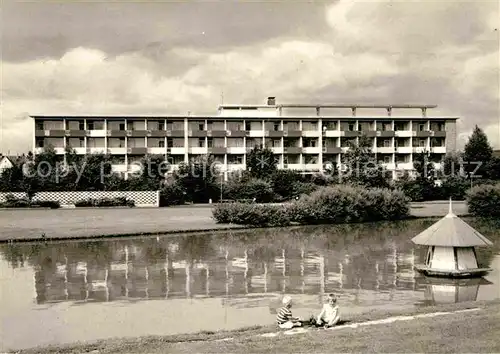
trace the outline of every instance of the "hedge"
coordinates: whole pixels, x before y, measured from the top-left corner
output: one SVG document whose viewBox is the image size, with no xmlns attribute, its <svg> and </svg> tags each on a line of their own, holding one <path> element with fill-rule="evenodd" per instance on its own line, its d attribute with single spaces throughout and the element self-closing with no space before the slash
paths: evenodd
<svg viewBox="0 0 500 354">
<path fill-rule="evenodd" d="M 213 217 L 217 223 L 231 223 L 244 225 L 265 226 L 287 226 L 291 224 L 330 224 L 371 221 L 390 220 L 397 220 L 406 218 L 409 214 L 409 201 L 402 191 L 398 190 L 378 189 L 371 189 L 342 185 L 328 187 L 321 187 L 310 195 L 304 195 L 297 201 L 288 204 L 276 205 L 244 204 L 240 203 L 224 204 L 218 204 L 213 210 Z"/>
<path fill-rule="evenodd" d="M 491 184 L 489 185 L 483 185 L 475 186 L 467 192 L 467 199 L 466 199 L 469 212 L 473 215 L 483 217 L 500 217 L 500 184 L 495 185 Z"/>
<path fill-rule="evenodd" d="M 122 206 L 135 207 L 135 202 L 125 197 L 117 197 L 115 198 L 101 198 L 93 199 L 91 198 L 75 202 L 75 207 L 105 207 Z"/>
<path fill-rule="evenodd" d="M 55 209 L 60 208 L 60 201 L 31 201 L 25 198 L 17 198 L 10 194 L 6 196 L 6 202 L 0 202 L 0 207 L 5 208 L 48 208 Z"/>
</svg>

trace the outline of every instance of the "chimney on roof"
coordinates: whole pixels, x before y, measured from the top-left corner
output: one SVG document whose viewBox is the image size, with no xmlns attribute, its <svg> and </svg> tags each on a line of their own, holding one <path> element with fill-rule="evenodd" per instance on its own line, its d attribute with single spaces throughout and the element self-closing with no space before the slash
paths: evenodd
<svg viewBox="0 0 500 354">
<path fill-rule="evenodd" d="M 271 106 L 276 105 L 276 101 L 275 97 L 268 97 L 267 101 L 267 105 Z"/>
</svg>

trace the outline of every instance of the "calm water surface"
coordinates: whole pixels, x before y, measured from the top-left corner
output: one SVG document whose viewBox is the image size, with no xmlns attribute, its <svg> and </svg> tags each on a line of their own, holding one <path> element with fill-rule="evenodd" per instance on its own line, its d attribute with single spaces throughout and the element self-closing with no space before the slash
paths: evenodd
<svg viewBox="0 0 500 354">
<path fill-rule="evenodd" d="M 465 219 L 495 243 L 493 247 L 478 251 L 479 262 L 495 269 L 482 279 L 465 281 L 458 284 L 422 277 L 412 269 L 424 253 L 409 240 L 437 220 L 419 220 L 391 223 L 208 233 L 196 236 L 137 238 L 102 241 L 1 245 L 0 250 L 0 273 L 2 284 L 0 349 L 4 350 L 113 337 L 174 334 L 207 330 L 230 329 L 252 325 L 273 323 L 278 299 L 286 292 L 295 298 L 294 314 L 306 317 L 320 309 L 325 293 L 337 293 L 343 314 L 358 313 L 375 309 L 406 309 L 434 304 L 500 298 L 500 226 L 490 222 Z"/>
</svg>

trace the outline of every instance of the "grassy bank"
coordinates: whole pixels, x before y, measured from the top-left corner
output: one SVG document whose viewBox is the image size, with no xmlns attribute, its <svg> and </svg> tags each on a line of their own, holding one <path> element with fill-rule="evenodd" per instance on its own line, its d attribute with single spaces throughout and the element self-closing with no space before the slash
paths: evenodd
<svg viewBox="0 0 500 354">
<path fill-rule="evenodd" d="M 10 240 L 25 240 L 29 241 L 42 239 L 41 235 L 44 233 L 48 239 L 77 239 L 107 237 L 120 237 L 132 235 L 147 235 L 227 229 L 237 225 L 217 224 L 212 218 L 213 205 L 193 205 L 193 206 L 162 208 L 107 208 L 97 209 L 93 208 L 63 209 L 50 210 L 46 209 L 15 210 L 11 209 L 0 210 L 0 243 Z M 448 205 L 442 202 L 430 203 L 410 203 L 410 214 L 415 217 L 421 217 L 444 216 L 448 210 Z M 467 213 L 467 206 L 462 202 L 454 204 L 454 212 L 458 215 L 463 215 Z"/>
<path fill-rule="evenodd" d="M 332 331 L 313 331 L 293 336 L 279 336 L 275 338 L 262 338 L 259 334 L 277 331 L 275 326 L 252 327 L 234 331 L 208 332 L 186 335 L 156 336 L 127 339 L 116 339 L 104 340 L 94 343 L 38 348 L 23 351 L 19 353 L 80 353 L 84 352 L 113 353 L 162 353 L 166 352 L 185 353 L 201 352 L 206 353 L 229 353 L 294 352 L 314 351 L 321 352 L 364 352 L 368 351 L 387 352 L 433 352 L 437 351 L 456 352 L 500 352 L 500 343 L 497 339 L 500 334 L 500 301 L 476 302 L 424 307 L 411 311 L 394 310 L 390 311 L 374 311 L 357 315 L 345 314 L 345 322 L 355 323 L 387 318 L 392 316 L 407 315 L 446 311 L 453 311 L 480 307 L 481 311 L 451 314 L 445 316 L 429 318 L 421 318 L 413 320 L 355 328 L 345 328 Z M 218 341 L 226 338 L 234 338 L 229 341 Z"/>
</svg>

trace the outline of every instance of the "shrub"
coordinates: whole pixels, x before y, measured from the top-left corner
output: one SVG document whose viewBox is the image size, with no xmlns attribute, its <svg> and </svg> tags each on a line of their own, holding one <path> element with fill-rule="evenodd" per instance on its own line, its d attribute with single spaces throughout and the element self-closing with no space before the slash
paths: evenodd
<svg viewBox="0 0 500 354">
<path fill-rule="evenodd" d="M 467 196 L 467 202 L 468 208 L 470 213 L 476 216 L 485 217 L 500 217 L 500 184 L 492 185 L 483 185 L 475 186 L 468 191 Z"/>
<path fill-rule="evenodd" d="M 293 223 L 306 224 L 317 224 L 340 223 L 403 219 L 409 215 L 409 200 L 401 190 L 375 189 L 342 185 L 329 187 L 321 187 L 311 194 L 302 196 L 299 200 L 288 205 L 261 205 L 255 204 L 251 205 L 238 203 L 217 205 L 213 211 L 213 217 L 219 223 L 232 223 L 244 225 L 267 226 L 285 226 Z"/>
<path fill-rule="evenodd" d="M 177 183 L 172 183 L 174 184 L 166 185 L 160 192 L 160 202 L 159 200 L 160 207 L 163 207 L 173 205 L 180 205 L 185 204 L 186 198 L 186 193 L 184 189 Z"/>
<path fill-rule="evenodd" d="M 135 202 L 125 197 L 117 197 L 115 198 L 103 198 L 95 199 L 91 198 L 75 202 L 75 207 L 105 207 L 122 206 L 135 207 Z"/>
<path fill-rule="evenodd" d="M 291 222 L 287 206 L 279 205 L 267 205 L 257 204 L 235 203 L 224 203 L 216 205 L 212 212 L 213 216 L 217 223 L 231 223 L 243 225 L 264 226 L 288 226 Z"/>
<path fill-rule="evenodd" d="M 54 209 L 60 208 L 60 206 L 61 206 L 59 201 L 37 201 L 36 204 L 41 207 L 49 208 Z"/>
<path fill-rule="evenodd" d="M 224 188 L 224 193 L 223 195 L 224 199 L 242 200 L 243 199 L 255 199 L 256 202 L 263 203 L 270 202 L 274 200 L 274 192 L 271 183 L 261 179 L 255 179 L 243 180 L 232 180 L 227 183 Z"/>
<path fill-rule="evenodd" d="M 441 187 L 440 186 L 442 199 L 447 199 L 451 198 L 454 200 L 465 200 L 467 192 L 470 189 L 471 181 L 464 178 L 452 176 L 443 181 Z"/>
</svg>

